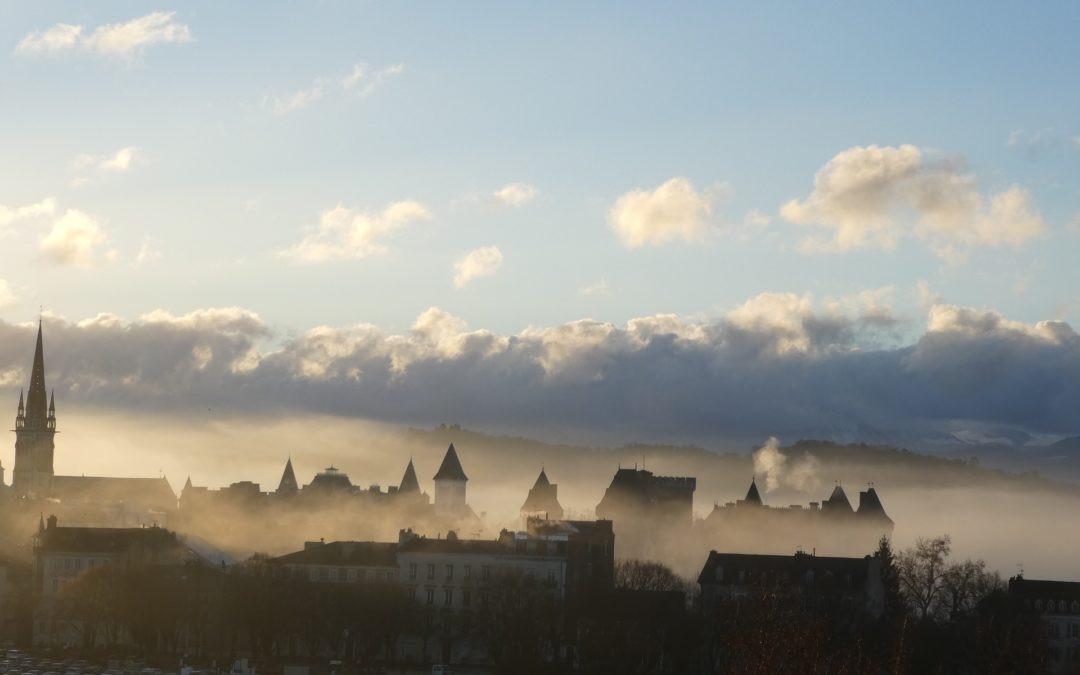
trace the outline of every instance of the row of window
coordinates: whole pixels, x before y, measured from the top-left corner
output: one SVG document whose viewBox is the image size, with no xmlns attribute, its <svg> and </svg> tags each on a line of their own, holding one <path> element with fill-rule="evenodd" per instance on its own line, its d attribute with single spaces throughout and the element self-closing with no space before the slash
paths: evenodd
<svg viewBox="0 0 1080 675">
<path fill-rule="evenodd" d="M 1080 639 L 1080 623 L 1066 623 L 1053 621 L 1048 623 L 1048 633 L 1051 638 L 1067 638 Z"/>
<path fill-rule="evenodd" d="M 442 602 L 442 606 L 449 607 L 453 605 L 455 593 L 454 588 L 443 588 L 441 594 Z M 424 589 L 425 597 L 424 604 L 428 606 L 434 606 L 436 602 L 438 588 L 428 587 Z M 473 590 L 466 588 L 461 590 L 461 603 L 463 607 L 471 607 L 473 599 Z M 410 586 L 407 590 L 407 595 L 411 601 L 416 602 L 418 598 L 418 588 L 414 586 Z"/>
<path fill-rule="evenodd" d="M 313 567 L 308 569 L 308 579 L 313 582 L 354 582 L 377 581 L 394 582 L 395 574 L 394 570 L 382 570 L 358 568 L 343 568 Z"/>
<path fill-rule="evenodd" d="M 451 564 L 444 564 L 444 580 L 449 581 L 454 580 L 455 569 L 455 565 Z M 436 564 L 430 563 L 426 565 L 426 580 L 434 580 L 436 577 Z M 463 580 L 470 581 L 473 577 L 473 567 L 470 563 L 463 566 Z M 418 563 L 410 563 L 409 568 L 409 580 L 415 580 L 418 576 Z M 482 580 L 486 581 L 490 579 L 491 569 L 489 565 L 482 565 L 480 571 Z"/>
<path fill-rule="evenodd" d="M 55 573 L 65 572 L 66 573 L 78 573 L 84 570 L 84 559 L 79 557 L 69 557 L 61 558 L 55 557 L 50 559 L 47 567 L 50 572 Z M 108 559 L 100 559 L 90 558 L 85 560 L 85 570 L 93 569 L 96 565 L 108 562 Z"/>
<path fill-rule="evenodd" d="M 1064 613 L 1068 612 L 1075 613 L 1080 613 L 1080 601 L 1074 600 L 1069 604 L 1064 600 L 1055 601 L 1051 599 L 1044 602 L 1041 598 L 1034 601 L 1034 610 L 1040 611 L 1053 612 Z M 1029 598 L 1026 602 L 1028 607 L 1032 607 L 1032 602 Z"/>
</svg>

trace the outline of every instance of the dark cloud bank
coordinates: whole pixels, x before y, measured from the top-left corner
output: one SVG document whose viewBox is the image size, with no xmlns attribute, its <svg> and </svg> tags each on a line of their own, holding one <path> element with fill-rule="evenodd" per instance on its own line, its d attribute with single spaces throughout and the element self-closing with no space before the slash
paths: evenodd
<svg viewBox="0 0 1080 675">
<path fill-rule="evenodd" d="M 82 322 L 45 318 L 46 361 L 60 406 L 102 406 L 182 415 L 201 410 L 316 412 L 384 421 L 421 424 L 448 422 L 562 438 L 573 437 L 669 441 L 826 435 L 824 431 L 880 429 L 926 434 L 1007 427 L 1037 434 L 1071 436 L 1080 430 L 1080 336 L 1063 322 L 1017 323 L 994 313 L 938 304 L 931 308 L 924 332 L 909 346 L 886 346 L 902 322 L 876 304 L 813 306 L 807 296 L 764 293 L 719 319 L 699 323 L 670 315 L 641 318 L 620 326 L 585 320 L 508 336 L 467 328 L 461 320 L 434 308 L 421 315 L 407 335 L 388 335 L 369 325 L 313 329 L 270 350 L 274 332 L 254 312 L 233 308 L 202 310 L 178 317 L 160 311 L 130 322 L 107 314 Z M 0 385 L 10 398 L 25 384 L 33 345 L 33 326 L 0 323 Z"/>
</svg>

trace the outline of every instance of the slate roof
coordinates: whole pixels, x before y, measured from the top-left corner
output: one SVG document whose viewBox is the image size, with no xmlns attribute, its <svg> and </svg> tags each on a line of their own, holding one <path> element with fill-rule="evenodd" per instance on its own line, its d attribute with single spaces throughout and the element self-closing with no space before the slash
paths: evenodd
<svg viewBox="0 0 1080 675">
<path fill-rule="evenodd" d="M 410 459 L 400 483 L 398 487 L 398 493 L 420 493 L 421 491 L 412 460 Z"/>
<path fill-rule="evenodd" d="M 172 510 L 176 508 L 177 498 L 166 478 L 97 477 L 89 476 L 54 476 L 52 486 L 53 495 L 65 501 L 117 501 L 160 510 Z"/>
<path fill-rule="evenodd" d="M 467 481 L 468 479 L 463 470 L 453 443 L 451 443 L 448 449 L 440 467 L 433 480 L 444 480 Z"/>
<path fill-rule="evenodd" d="M 756 485 L 756 480 L 753 479 L 744 501 L 758 505 L 763 505 L 763 501 Z"/>
<path fill-rule="evenodd" d="M 397 566 L 396 553 L 398 546 L 394 543 L 342 541 L 322 544 L 314 544 L 302 550 L 276 558 L 276 562 L 288 565 L 363 566 L 368 567 L 393 567 Z"/>
</svg>

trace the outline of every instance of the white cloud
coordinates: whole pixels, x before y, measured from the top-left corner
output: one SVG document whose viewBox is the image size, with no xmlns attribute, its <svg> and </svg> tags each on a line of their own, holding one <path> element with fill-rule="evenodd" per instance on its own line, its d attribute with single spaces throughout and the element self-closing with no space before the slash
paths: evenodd
<svg viewBox="0 0 1080 675">
<path fill-rule="evenodd" d="M 339 205 L 322 213 L 318 226 L 311 231 L 296 245 L 279 253 L 284 256 L 305 264 L 335 260 L 356 259 L 385 253 L 388 249 L 385 240 L 412 222 L 431 219 L 432 215 L 427 207 L 417 201 L 407 200 L 389 204 L 381 212 L 375 213 L 362 212 Z"/>
<path fill-rule="evenodd" d="M 27 54 L 55 53 L 75 48 L 83 29 L 82 25 L 65 24 L 61 23 L 53 26 L 43 31 L 36 31 L 29 34 L 22 39 L 16 47 L 16 53 Z"/>
<path fill-rule="evenodd" d="M 274 114 L 283 115 L 306 107 L 310 104 L 323 98 L 334 90 L 346 92 L 357 91 L 360 96 L 367 96 L 388 80 L 402 73 L 406 67 L 400 63 L 372 72 L 366 63 L 358 63 L 344 76 L 327 77 L 323 76 L 315 78 L 310 86 L 286 95 L 267 96 L 264 103 Z"/>
<path fill-rule="evenodd" d="M 475 279 L 495 274 L 503 264 L 503 256 L 500 250 L 495 246 L 485 246 L 469 252 L 454 264 L 454 285 L 458 288 L 462 288 Z"/>
<path fill-rule="evenodd" d="M 149 238 L 144 238 L 137 253 L 132 265 L 137 268 L 141 267 L 161 259 L 163 256 L 162 252 L 153 245 Z"/>
<path fill-rule="evenodd" d="M 123 23 L 101 25 L 84 39 L 85 46 L 92 51 L 103 55 L 120 56 L 137 53 L 154 44 L 173 43 L 186 43 L 192 40 L 191 32 L 187 26 L 174 21 L 175 12 L 155 12 Z"/>
<path fill-rule="evenodd" d="M 98 246 L 105 242 L 106 238 L 97 221 L 91 216 L 76 209 L 68 209 L 61 218 L 55 221 L 50 232 L 40 240 L 39 250 L 46 258 L 57 264 L 68 266 L 87 267 L 93 264 Z"/>
<path fill-rule="evenodd" d="M 11 306 L 16 303 L 16 297 L 8 282 L 4 279 L 0 279 L 0 308 Z"/>
<path fill-rule="evenodd" d="M 633 248 L 648 245 L 662 245 L 678 239 L 689 242 L 702 241 L 711 229 L 708 219 L 712 211 L 713 196 L 710 191 L 697 192 L 687 178 L 677 177 L 669 180 L 653 190 L 634 190 L 621 195 L 610 209 L 608 215 L 609 223 L 625 246 Z"/>
<path fill-rule="evenodd" d="M 1012 186 L 998 193 L 984 195 L 979 192 L 976 177 L 952 162 L 929 162 L 923 151 L 911 144 L 897 147 L 855 147 L 837 154 L 815 175 L 813 192 L 804 200 L 792 200 L 781 207 L 780 214 L 786 221 L 826 229 L 827 236 L 812 236 L 802 242 L 804 252 L 845 251 L 864 247 L 893 248 L 902 236 L 914 235 L 927 242 L 933 251 L 943 258 L 956 259 L 975 246 L 1018 246 L 1043 231 L 1046 225 L 1032 203 L 1030 193 L 1019 186 Z M 914 224 L 905 216 L 914 213 Z"/>
<path fill-rule="evenodd" d="M 517 182 L 508 184 L 493 193 L 494 199 L 501 204 L 513 207 L 522 206 L 535 199 L 540 194 L 537 188 L 529 184 Z"/>
<path fill-rule="evenodd" d="M 606 278 L 601 278 L 598 282 L 579 288 L 577 294 L 583 296 L 600 296 L 608 294 L 609 288 Z"/>
<path fill-rule="evenodd" d="M 37 218 L 52 215 L 56 210 L 56 200 L 50 197 L 33 204 L 19 207 L 10 207 L 0 204 L 0 237 L 8 236 L 15 233 L 8 227 L 19 221 Z"/>
<path fill-rule="evenodd" d="M 82 25 L 57 24 L 43 31 L 36 31 L 24 37 L 17 46 L 15 52 L 22 54 L 51 54 L 72 51 L 79 49 L 107 57 L 131 57 L 140 54 L 148 47 L 157 44 L 190 42 L 192 38 L 190 28 L 174 20 L 175 12 L 154 12 L 126 22 L 102 25 L 87 33 Z"/>
<path fill-rule="evenodd" d="M 113 155 L 103 159 L 97 166 L 104 171 L 114 171 L 123 172 L 129 170 L 136 158 L 138 152 L 138 148 L 134 146 L 127 146 L 116 151 Z"/>
</svg>

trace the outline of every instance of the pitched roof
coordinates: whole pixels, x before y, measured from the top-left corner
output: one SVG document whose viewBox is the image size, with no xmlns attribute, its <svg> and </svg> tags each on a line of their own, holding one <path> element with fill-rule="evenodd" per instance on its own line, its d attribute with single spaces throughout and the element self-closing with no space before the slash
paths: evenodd
<svg viewBox="0 0 1080 675">
<path fill-rule="evenodd" d="M 291 457 L 288 459 L 277 489 L 277 492 L 296 492 L 299 488 L 291 462 Z"/>
<path fill-rule="evenodd" d="M 756 485 L 756 479 L 753 479 L 744 501 L 749 503 L 753 503 L 758 505 L 762 505 L 763 501 Z"/>
<path fill-rule="evenodd" d="M 440 467 L 433 480 L 444 480 L 467 481 L 468 479 L 463 470 L 453 443 L 451 443 L 448 449 Z"/>
<path fill-rule="evenodd" d="M 545 513 L 551 518 L 562 519 L 564 512 L 557 498 L 557 485 L 551 483 L 542 469 L 533 487 L 530 490 L 525 501 L 520 510 L 524 513 Z"/>
<path fill-rule="evenodd" d="M 324 565 L 393 567 L 397 565 L 396 557 L 397 543 L 343 541 L 324 543 L 315 543 L 301 550 L 276 558 L 276 562 L 289 565 Z"/>
<path fill-rule="evenodd" d="M 851 511 L 852 507 L 841 485 L 837 484 L 830 496 L 822 505 L 826 509 L 839 508 L 842 510 Z"/>
<path fill-rule="evenodd" d="M 91 476 L 54 476 L 52 489 L 53 495 L 65 501 L 111 501 L 132 503 L 143 507 L 167 510 L 176 509 L 176 496 L 166 478 L 95 477 Z"/>
<path fill-rule="evenodd" d="M 550 483 L 545 471 L 542 467 L 540 474 L 534 484 L 534 488 L 544 485 L 549 485 Z"/>
<path fill-rule="evenodd" d="M 44 531 L 41 535 L 41 549 L 46 552 L 122 553 L 130 551 L 138 547 L 163 547 L 170 550 L 180 550 L 184 548 L 173 532 L 158 527 L 140 528 L 53 527 Z"/>
<path fill-rule="evenodd" d="M 398 487 L 398 493 L 417 493 L 421 492 L 412 459 L 410 459 L 403 476 Z"/>
</svg>

